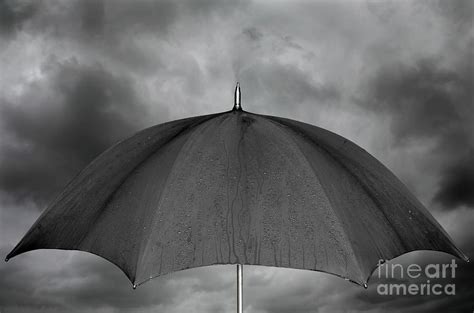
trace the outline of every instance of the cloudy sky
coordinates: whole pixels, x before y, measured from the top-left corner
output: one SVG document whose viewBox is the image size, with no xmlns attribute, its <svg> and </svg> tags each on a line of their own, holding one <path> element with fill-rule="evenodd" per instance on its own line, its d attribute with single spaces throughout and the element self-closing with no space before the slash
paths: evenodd
<svg viewBox="0 0 474 313">
<path fill-rule="evenodd" d="M 243 1 L 194 0 L 172 1 L 85 1 L 26 1 L 0 0 L 0 255 L 5 256 L 21 238 L 49 202 L 79 170 L 113 143 L 145 127 L 180 118 L 228 110 L 232 107 L 233 89 L 237 80 L 241 82 L 243 106 L 247 111 L 287 117 L 321 126 L 348 138 L 366 149 L 394 172 L 428 208 L 462 250 L 472 258 L 474 254 L 474 110 L 473 22 L 474 0 L 409 0 Z M 158 278 L 134 290 L 121 270 L 101 258 L 82 252 L 52 251 L 33 251 L 0 265 L 0 312 L 233 312 L 235 308 L 235 267 L 217 266 L 183 271 Z M 474 267 L 458 260 L 455 296 L 379 296 L 375 288 L 380 279 L 373 277 L 368 290 L 327 274 L 286 269 L 246 267 L 244 287 L 246 313 L 295 312 L 395 312 L 472 311 L 474 304 L 472 298 Z M 434 252 L 416 252 L 396 258 L 396 262 L 449 263 L 452 256 Z"/>
</svg>

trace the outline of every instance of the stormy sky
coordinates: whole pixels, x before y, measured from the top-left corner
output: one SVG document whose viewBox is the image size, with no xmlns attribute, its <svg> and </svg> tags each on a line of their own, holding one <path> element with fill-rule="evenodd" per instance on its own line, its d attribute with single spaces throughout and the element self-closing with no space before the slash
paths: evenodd
<svg viewBox="0 0 474 313">
<path fill-rule="evenodd" d="M 232 106 L 233 88 L 238 80 L 242 85 L 242 106 L 248 111 L 286 117 L 321 126 L 348 138 L 366 149 L 394 172 L 426 206 L 464 252 L 472 258 L 474 254 L 474 66 L 473 0 L 407 0 L 245 1 L 191 0 L 167 1 L 135 0 L 27 1 L 0 0 L 0 254 L 5 257 L 54 197 L 77 172 L 112 144 L 145 127 L 180 118 L 229 110 Z M 184 271 L 157 278 L 135 290 L 120 270 L 101 258 L 82 252 L 54 251 L 33 251 L 0 264 L 0 312 L 233 312 L 235 308 L 235 267 L 217 266 Z M 245 313 L 322 312 L 395 312 L 472 311 L 474 304 L 472 298 L 474 266 L 458 261 L 456 296 L 418 296 L 394 297 L 377 295 L 375 287 L 379 280 L 373 277 L 368 290 L 327 274 L 286 269 L 245 267 Z M 427 251 L 411 253 L 397 258 L 395 262 L 446 263 L 452 259 L 449 255 Z"/>
</svg>

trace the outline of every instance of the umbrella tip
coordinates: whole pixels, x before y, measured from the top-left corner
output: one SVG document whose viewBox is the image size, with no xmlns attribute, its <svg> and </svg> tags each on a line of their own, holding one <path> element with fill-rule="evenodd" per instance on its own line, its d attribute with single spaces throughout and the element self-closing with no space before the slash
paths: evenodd
<svg viewBox="0 0 474 313">
<path fill-rule="evenodd" d="M 234 97 L 234 105 L 233 110 L 241 111 L 242 110 L 241 101 L 241 96 L 240 85 L 238 81 L 235 88 Z"/>
<path fill-rule="evenodd" d="M 7 256 L 5 259 L 5 262 L 8 262 L 9 260 L 9 258 Z"/>
</svg>

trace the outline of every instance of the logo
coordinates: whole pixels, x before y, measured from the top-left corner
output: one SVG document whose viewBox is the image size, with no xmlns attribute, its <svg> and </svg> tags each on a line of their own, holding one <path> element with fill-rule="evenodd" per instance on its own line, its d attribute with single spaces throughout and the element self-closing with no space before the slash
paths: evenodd
<svg viewBox="0 0 474 313">
<path fill-rule="evenodd" d="M 416 264 L 408 264 L 386 263 L 382 260 L 379 260 L 377 272 L 377 277 L 382 280 L 388 280 L 392 282 L 378 284 L 376 290 L 379 295 L 455 295 L 456 291 L 455 284 L 450 281 L 455 278 L 457 265 L 453 258 L 449 264 L 427 264 L 423 266 Z"/>
</svg>

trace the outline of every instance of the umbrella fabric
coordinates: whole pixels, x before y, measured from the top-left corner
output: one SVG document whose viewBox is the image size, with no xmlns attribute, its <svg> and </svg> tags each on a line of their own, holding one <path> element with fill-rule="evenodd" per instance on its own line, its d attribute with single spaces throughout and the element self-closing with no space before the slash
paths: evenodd
<svg viewBox="0 0 474 313">
<path fill-rule="evenodd" d="M 427 210 L 390 171 L 363 149 L 346 139 L 324 129 L 288 119 L 254 114 L 237 109 L 227 112 L 179 120 L 151 127 L 117 144 L 102 154 L 72 180 L 61 194 L 41 216 L 7 258 L 35 249 L 67 249 L 87 251 L 105 258 L 121 268 L 135 286 L 157 276 L 184 269 L 217 264 L 244 264 L 294 268 L 321 271 L 337 275 L 362 285 L 366 284 L 379 259 L 387 260 L 413 250 L 439 250 L 467 259 Z"/>
</svg>

